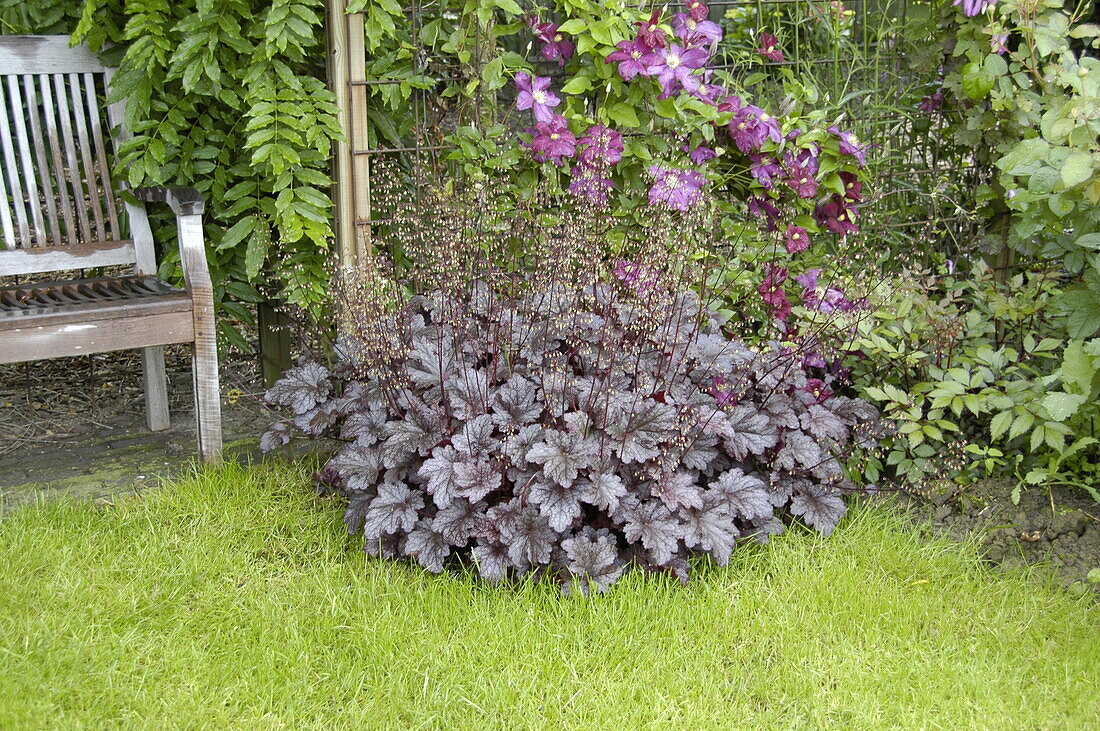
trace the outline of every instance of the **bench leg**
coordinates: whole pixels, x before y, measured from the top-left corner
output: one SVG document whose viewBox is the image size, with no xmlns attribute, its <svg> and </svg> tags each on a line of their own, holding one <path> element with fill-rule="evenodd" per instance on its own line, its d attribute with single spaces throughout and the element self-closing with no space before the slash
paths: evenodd
<svg viewBox="0 0 1100 731">
<path fill-rule="evenodd" d="M 211 332 L 209 338 L 201 338 L 195 343 L 193 351 L 193 372 L 197 434 L 200 457 L 205 463 L 219 458 L 222 450 L 222 428 L 217 350 Z"/>
<path fill-rule="evenodd" d="M 169 416 L 164 355 L 163 346 L 142 348 L 142 360 L 148 428 L 152 431 L 161 431 L 169 428 Z"/>
</svg>

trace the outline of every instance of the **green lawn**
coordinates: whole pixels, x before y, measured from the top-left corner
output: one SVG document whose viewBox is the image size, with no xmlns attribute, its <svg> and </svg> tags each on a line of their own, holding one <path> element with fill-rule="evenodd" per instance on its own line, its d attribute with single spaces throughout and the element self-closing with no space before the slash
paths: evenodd
<svg viewBox="0 0 1100 731">
<path fill-rule="evenodd" d="M 728 568 L 701 571 L 689 586 L 632 574 L 604 597 L 563 597 L 551 586 L 486 587 L 466 575 L 432 576 L 410 565 L 368 560 L 344 532 L 336 505 L 312 496 L 304 468 L 284 464 L 246 469 L 228 466 L 107 507 L 63 501 L 15 510 L 0 525 L 0 728 L 124 725 L 273 727 L 616 727 L 622 731 L 642 726 L 741 727 L 767 726 L 1081 728 L 1100 724 L 1100 609 L 1022 576 L 991 576 L 968 549 L 920 540 L 882 511 L 858 510 L 827 541 L 800 530 L 761 548 L 745 547 Z"/>
</svg>

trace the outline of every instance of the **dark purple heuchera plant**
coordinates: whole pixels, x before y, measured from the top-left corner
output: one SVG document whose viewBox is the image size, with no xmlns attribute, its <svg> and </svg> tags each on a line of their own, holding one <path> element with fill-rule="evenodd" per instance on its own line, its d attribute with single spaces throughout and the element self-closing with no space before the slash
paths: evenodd
<svg viewBox="0 0 1100 731">
<path fill-rule="evenodd" d="M 266 401 L 291 413 L 262 436 L 263 450 L 285 444 L 294 430 L 310 436 L 334 435 L 345 442 L 319 473 L 319 481 L 347 496 L 346 525 L 364 536 L 369 555 L 410 557 L 436 573 L 453 557 L 472 558 L 482 577 L 491 582 L 532 573 L 572 588 L 605 590 L 630 566 L 671 573 L 686 582 L 691 554 L 706 554 L 725 565 L 739 540 L 765 540 L 795 517 L 827 536 L 846 512 L 842 494 L 855 488 L 841 466 L 846 450 L 874 441 L 878 412 L 865 402 L 834 393 L 832 382 L 808 376 L 804 354 L 775 346 L 757 352 L 729 336 L 700 290 L 708 279 L 697 248 L 715 226 L 696 208 L 689 215 L 666 210 L 613 253 L 606 244 L 606 226 L 597 207 L 569 209 L 577 199 L 560 196 L 516 203 L 490 185 L 456 193 L 435 192 L 416 204 L 394 206 L 392 233 L 412 264 L 382 276 L 380 267 L 343 280 L 341 336 L 332 365 L 304 359 L 266 394 Z"/>
</svg>

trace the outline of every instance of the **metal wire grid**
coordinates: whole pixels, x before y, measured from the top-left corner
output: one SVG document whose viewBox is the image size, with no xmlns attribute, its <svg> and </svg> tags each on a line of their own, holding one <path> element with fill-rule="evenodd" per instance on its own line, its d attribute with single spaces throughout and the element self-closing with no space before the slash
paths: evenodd
<svg viewBox="0 0 1100 731">
<path fill-rule="evenodd" d="M 729 11 L 740 12 L 739 28 L 748 37 L 760 29 L 775 32 L 780 25 L 785 32 L 783 61 L 758 61 L 752 65 L 725 58 L 711 65 L 744 80 L 759 69 L 789 68 L 823 78 L 819 68 L 826 67 L 834 90 L 867 84 L 893 98 L 923 82 L 934 89 L 935 78 L 919 79 L 909 66 L 905 49 L 891 30 L 907 22 L 913 8 L 930 6 L 926 0 L 833 0 L 711 0 L 711 19 L 723 20 Z M 936 144 L 936 128 L 919 134 L 911 127 L 912 116 L 895 110 L 879 110 L 847 120 L 876 151 L 890 151 L 887 159 L 876 162 L 876 172 L 890 182 L 876 202 L 898 216 L 876 224 L 884 229 L 915 229 L 936 231 L 948 239 L 958 240 L 974 229 L 973 216 L 967 213 L 966 191 L 972 191 L 983 174 L 967 161 L 951 157 Z M 412 89 L 409 102 L 413 125 L 405 145 L 388 145 L 372 134 L 365 148 L 351 150 L 354 156 L 393 155 L 407 163 L 412 160 L 434 166 L 446 165 L 441 153 L 454 147 L 429 134 L 429 129 L 456 125 L 456 119 L 439 120 L 432 103 L 445 89 L 471 81 L 477 74 L 436 65 L 435 89 Z M 446 0 L 414 1 L 404 8 L 411 36 L 416 43 L 414 70 L 417 75 L 431 75 L 435 61 L 434 49 L 419 42 L 424 23 L 451 11 Z M 810 26 L 850 12 L 844 43 L 835 43 L 824 49 L 816 46 Z M 372 78 L 350 83 L 370 89 L 404 82 L 403 78 Z M 552 62 L 539 62 L 540 75 L 554 75 L 559 67 Z M 512 98 L 505 91 L 494 100 L 499 110 L 509 108 Z M 486 102 L 479 89 L 468 107 L 483 108 Z M 368 226 L 386 223 L 378 219 L 360 219 L 355 223 Z M 640 7 L 661 8 L 660 3 L 644 2 Z M 873 61 L 863 65 L 857 51 Z M 486 39 L 475 37 L 475 45 L 481 46 Z M 522 53 L 528 49 L 524 46 L 512 49 Z"/>
</svg>

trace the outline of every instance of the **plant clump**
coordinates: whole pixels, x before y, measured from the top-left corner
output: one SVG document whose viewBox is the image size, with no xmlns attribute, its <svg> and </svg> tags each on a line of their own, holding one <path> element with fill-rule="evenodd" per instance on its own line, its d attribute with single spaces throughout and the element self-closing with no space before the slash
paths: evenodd
<svg viewBox="0 0 1100 731">
<path fill-rule="evenodd" d="M 856 489 L 842 467 L 846 450 L 875 441 L 877 411 L 866 402 L 837 394 L 828 375 L 816 377 L 803 352 L 777 344 L 756 350 L 729 336 L 719 316 L 683 281 L 690 269 L 676 254 L 613 261 L 605 272 L 595 263 L 588 229 L 569 216 L 539 225 L 542 238 L 533 263 L 507 271 L 489 265 L 502 258 L 485 247 L 489 206 L 454 200 L 436 225 L 404 231 L 430 231 L 444 241 L 418 248 L 415 234 L 404 246 L 428 260 L 416 279 L 435 288 L 408 297 L 380 298 L 345 325 L 332 367 L 305 359 L 266 394 L 267 401 L 294 413 L 263 435 L 265 450 L 286 442 L 294 429 L 313 437 L 335 433 L 345 443 L 318 474 L 321 482 L 347 495 L 347 527 L 364 535 L 368 554 L 409 558 L 438 573 L 452 556 L 472 557 L 482 577 L 492 582 L 533 572 L 579 588 L 605 590 L 631 565 L 688 578 L 690 554 L 703 552 L 724 565 L 739 540 L 765 540 L 795 517 L 827 536 L 846 512 L 842 493 Z"/>
</svg>

